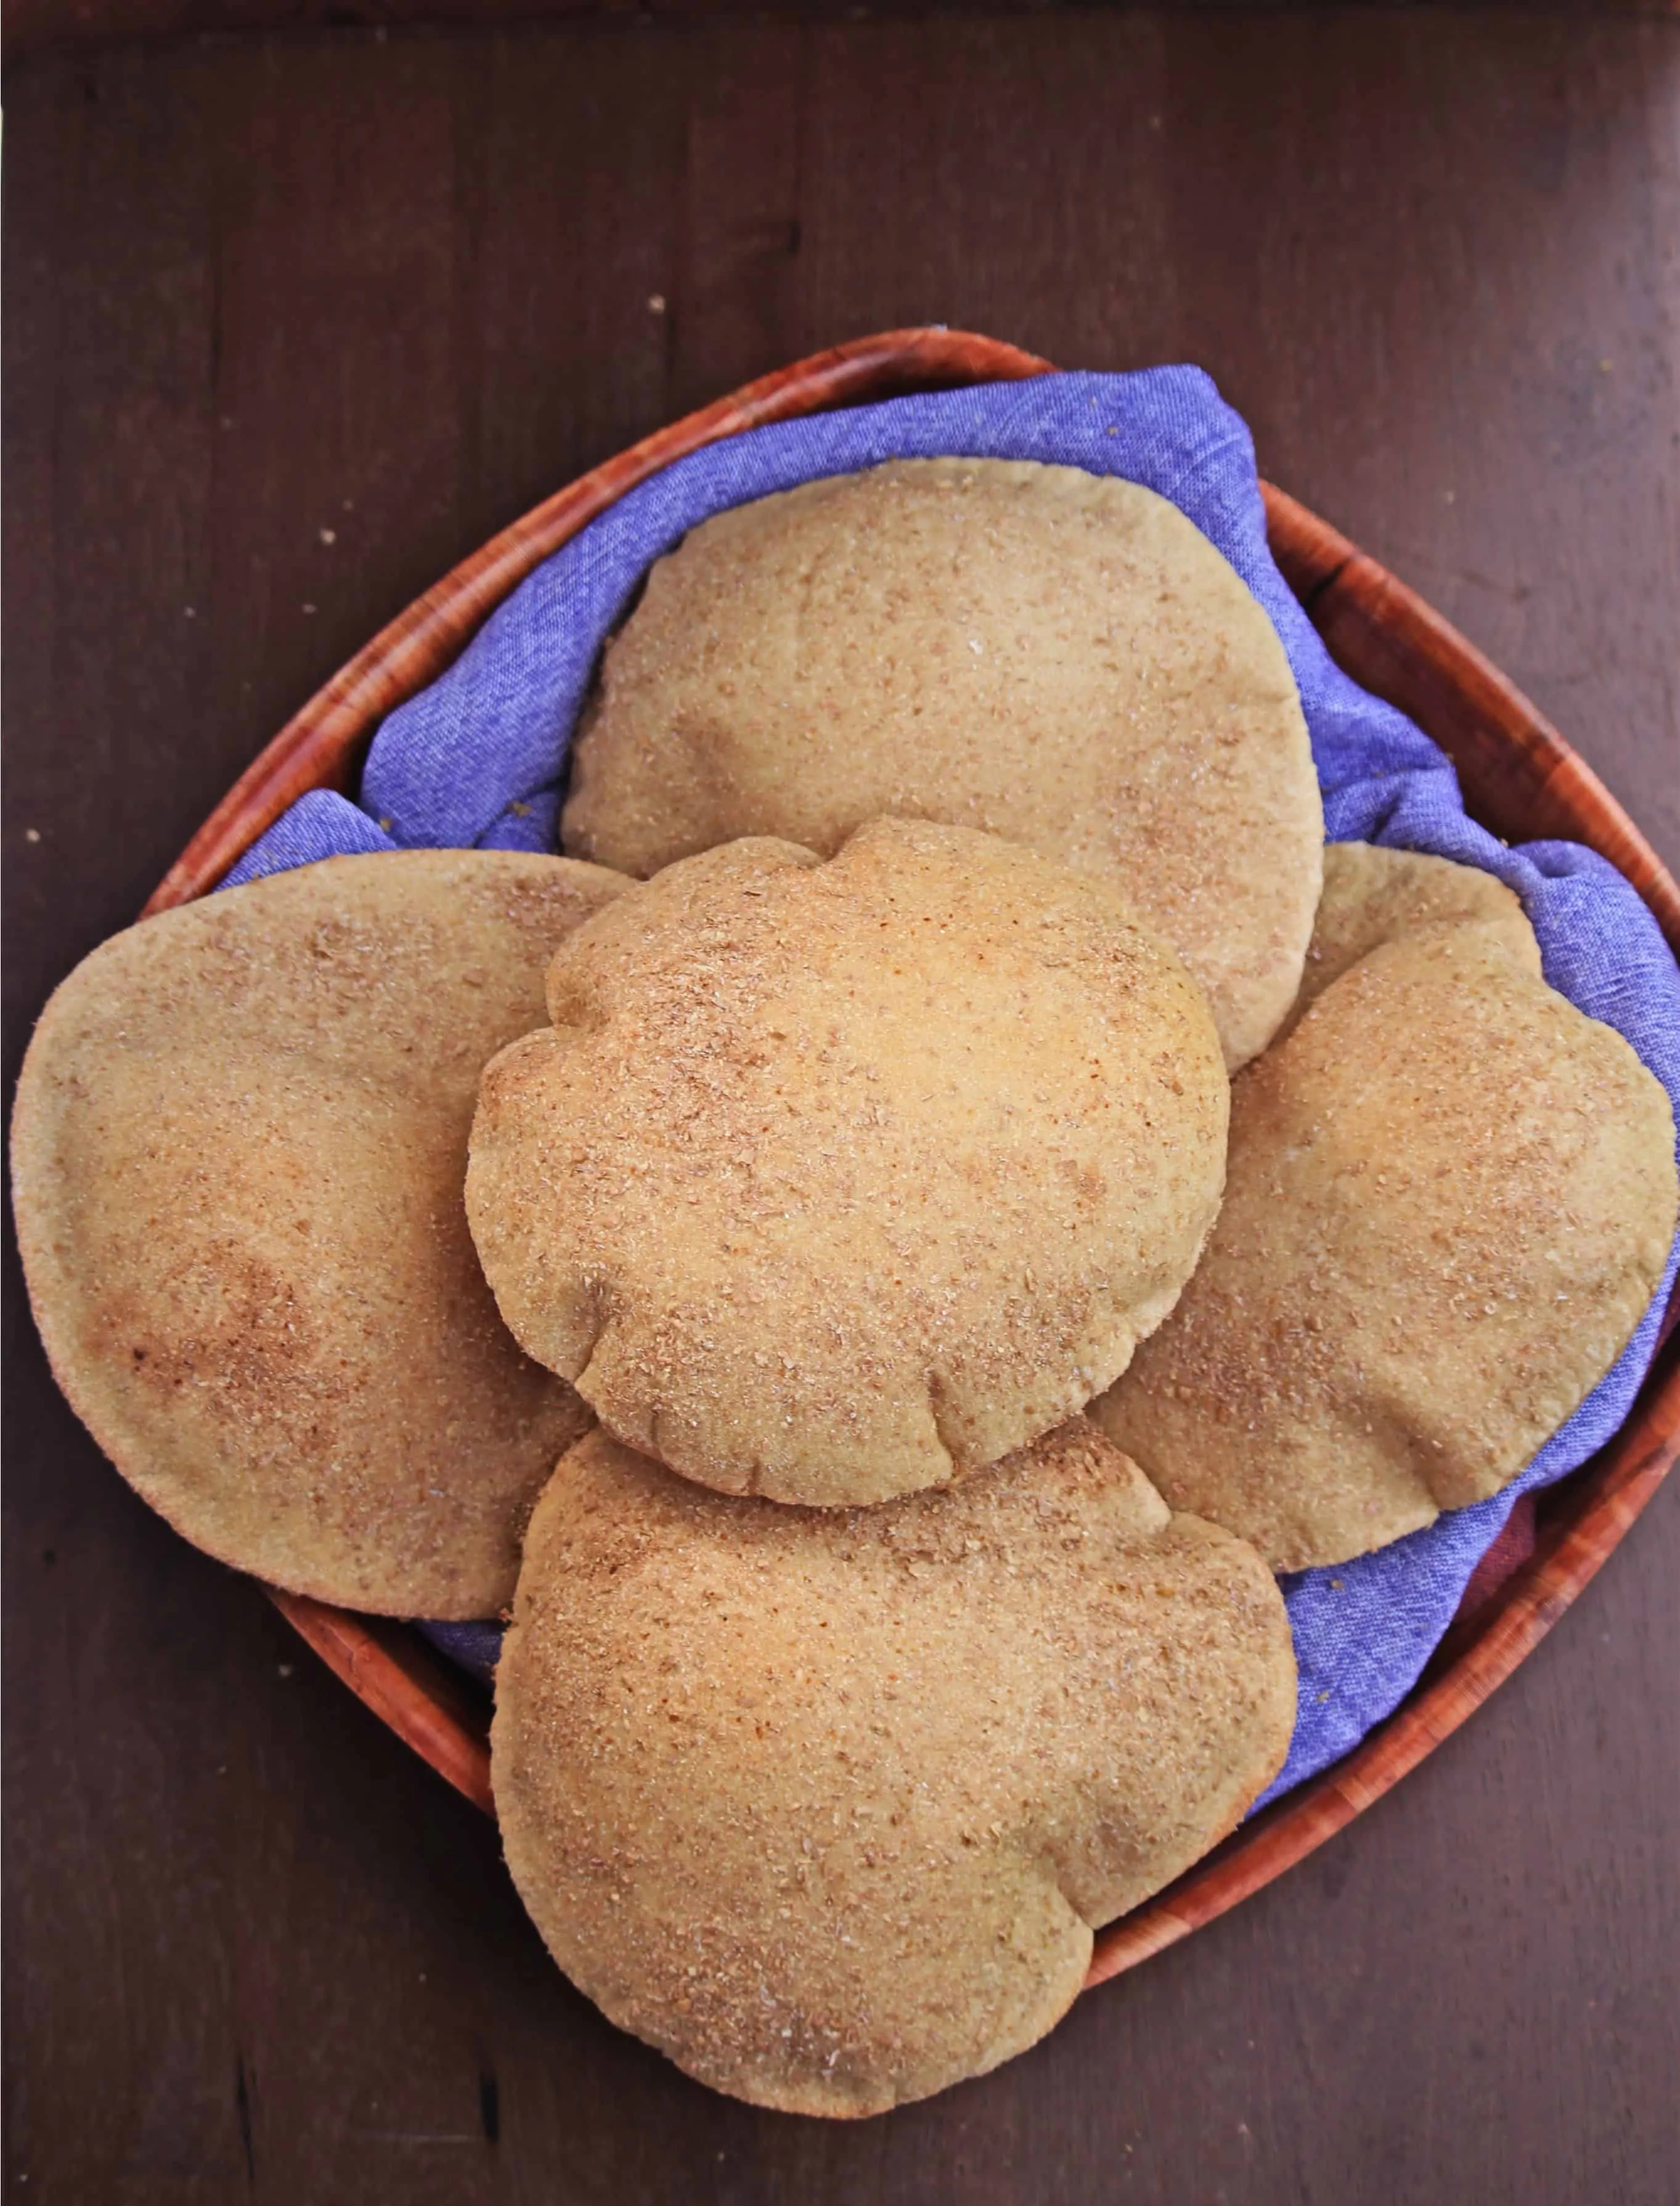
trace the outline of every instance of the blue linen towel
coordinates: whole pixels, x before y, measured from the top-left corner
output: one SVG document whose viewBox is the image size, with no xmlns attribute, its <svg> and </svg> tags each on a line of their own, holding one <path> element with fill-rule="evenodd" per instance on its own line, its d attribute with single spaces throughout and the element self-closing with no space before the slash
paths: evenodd
<svg viewBox="0 0 1680 2206">
<path fill-rule="evenodd" d="M 902 399 L 767 426 L 700 450 L 634 490 L 526 578 L 438 681 L 387 717 L 371 746 L 359 806 L 328 791 L 301 798 L 229 873 L 226 886 L 337 854 L 423 845 L 553 850 L 569 743 L 602 647 L 652 563 L 709 515 L 807 480 L 909 456 L 999 457 L 1064 464 L 1140 482 L 1176 503 L 1236 569 L 1272 620 L 1295 671 L 1324 796 L 1327 836 L 1432 853 L 1488 869 L 1518 894 L 1540 942 L 1546 979 L 1584 1011 L 1620 1030 L 1667 1089 L 1680 1118 L 1680 975 L 1649 911 L 1615 868 L 1581 846 L 1552 841 L 1508 848 L 1468 819 L 1450 760 L 1407 717 L 1362 690 L 1337 668 L 1271 558 L 1249 432 L 1200 370 L 1177 366 L 1121 375 L 1067 373 Z M 1673 1250 L 1658 1296 L 1617 1364 L 1504 1493 L 1354 1562 L 1283 1580 L 1301 1673 L 1298 1720 L 1286 1765 L 1264 1799 L 1273 1798 L 1341 1757 L 1403 1698 L 1450 1622 L 1474 1566 L 1503 1529 L 1516 1496 L 1577 1468 L 1623 1420 L 1650 1361 L 1677 1264 Z M 489 1626 L 426 1626 L 438 1643 L 484 1674 L 497 1643 Z"/>
</svg>

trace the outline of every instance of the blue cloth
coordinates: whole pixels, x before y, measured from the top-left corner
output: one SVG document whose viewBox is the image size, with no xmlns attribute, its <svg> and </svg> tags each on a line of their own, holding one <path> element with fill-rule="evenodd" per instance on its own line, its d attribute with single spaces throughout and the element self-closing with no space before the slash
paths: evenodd
<svg viewBox="0 0 1680 2206">
<path fill-rule="evenodd" d="M 364 771 L 361 808 L 326 792 L 304 797 L 229 875 L 231 884 L 341 851 L 429 845 L 553 850 L 568 743 L 604 642 L 652 563 L 707 516 L 803 481 L 905 456 L 994 456 L 1067 464 L 1140 482 L 1175 502 L 1228 558 L 1270 615 L 1292 663 L 1324 794 L 1327 835 L 1434 853 L 1489 869 L 1518 893 L 1540 940 L 1547 980 L 1585 1011 L 1622 1031 L 1680 1107 L 1680 975 L 1647 908 L 1613 867 L 1582 847 L 1555 842 L 1508 849 L 1465 817 L 1453 766 L 1409 718 L 1362 690 L 1337 669 L 1269 555 L 1251 438 L 1201 371 L 1172 367 L 1128 375 L 1064 374 L 904 399 L 761 428 L 704 449 L 634 490 L 531 575 L 492 616 L 449 672 L 384 720 Z M 1472 1570 L 1504 1525 L 1516 1494 L 1576 1469 L 1623 1420 L 1650 1360 L 1676 1263 L 1672 1251 L 1661 1292 L 1613 1368 L 1506 1492 L 1373 1554 L 1284 1581 L 1300 1669 L 1300 1714 L 1290 1756 L 1268 1798 L 1337 1761 L 1404 1696 L 1451 1620 Z"/>
</svg>

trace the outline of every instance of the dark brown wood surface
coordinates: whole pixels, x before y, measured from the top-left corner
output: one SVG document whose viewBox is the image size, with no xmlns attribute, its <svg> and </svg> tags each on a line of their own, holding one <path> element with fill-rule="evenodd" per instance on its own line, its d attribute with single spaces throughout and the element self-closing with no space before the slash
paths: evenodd
<svg viewBox="0 0 1680 2206">
<path fill-rule="evenodd" d="M 986 328 L 1076 366 L 1200 358 L 1252 419 L 1266 469 L 1425 593 L 1558 722 L 1674 865 L 1680 854 L 1680 439 L 1673 249 L 1680 228 L 1680 36 L 1672 22 L 1321 12 L 808 26 L 722 22 L 239 40 L 21 63 L 8 83 L 8 1076 L 45 988 L 135 908 L 236 772 L 319 681 L 446 565 L 556 485 L 682 409 L 833 337 L 930 318 Z M 1668 1491 L 1513 1683 L 1393 1796 L 1278 1887 L 1081 2006 L 1048 2043 L 993 2078 L 870 2126 L 828 2129 L 715 2101 L 603 2024 L 551 1971 L 499 1871 L 492 1832 L 328 1678 L 256 1592 L 187 1550 L 121 1488 L 52 1391 L 8 1273 L 8 2196 L 61 2202 L 735 2199 L 1672 2201 L 1680 2163 L 1679 1506 Z"/>
<path fill-rule="evenodd" d="M 483 27 L 535 21 L 632 14 L 650 21 L 683 23 L 748 12 L 761 20 L 848 21 L 914 19 L 980 12 L 959 0 L 787 0 L 748 11 L 736 0 L 9 0 L 4 10 L 3 51 L 8 61 L 21 53 L 92 45 L 116 39 L 159 41 L 186 34 L 449 24 Z M 1506 4 L 1538 13 L 1667 15 L 1680 13 L 1680 0 L 1506 0 Z M 990 0 L 989 15 L 1043 13 L 1051 8 L 1075 10 L 1090 0 Z M 1268 10 L 1276 0 L 1214 0 L 1223 7 Z M 1337 0 L 1306 0 L 1310 6 L 1331 8 Z M 1449 5 L 1474 6 L 1477 0 L 1449 0 Z"/>
</svg>

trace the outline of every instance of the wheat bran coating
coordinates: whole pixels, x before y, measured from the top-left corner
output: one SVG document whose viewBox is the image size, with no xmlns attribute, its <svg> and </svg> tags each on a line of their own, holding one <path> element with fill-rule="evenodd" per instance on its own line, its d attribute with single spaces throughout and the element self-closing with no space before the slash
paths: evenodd
<svg viewBox="0 0 1680 2206">
<path fill-rule="evenodd" d="M 524 1519 L 557 1455 L 588 1422 L 575 1392 L 522 1355 L 500 1323 L 468 1237 L 461 1195 L 468 1126 L 484 1059 L 542 1016 L 542 974 L 559 939 L 627 885 L 601 870 L 557 859 L 490 852 L 418 852 L 331 859 L 156 916 L 102 945 L 61 986 L 41 1016 L 20 1083 L 13 1132 L 14 1201 L 33 1304 L 59 1385 L 122 1474 L 186 1536 L 228 1562 L 290 1589 L 363 1609 L 447 1618 L 491 1614 L 511 1597 Z"/>
<path fill-rule="evenodd" d="M 958 1488 L 866 1510 L 816 1512 L 705 1493 L 593 1432 L 565 1457 L 533 1513 L 511 1629 L 497 1670 L 491 1778 L 513 1878 L 560 1967 L 610 2016 L 712 2087 L 769 2107 L 820 2115 L 867 2115 L 988 2070 L 1043 2036 L 1079 1992 L 1099 1926 L 1160 1888 L 1229 1830 L 1281 1764 L 1295 1719 L 1295 1660 L 1280 1594 L 1254 1551 L 1194 1518 L 1172 1516 L 1135 1467 L 1081 1418 Z"/>
<path fill-rule="evenodd" d="M 1539 945 L 1517 897 L 1498 879 L 1478 867 L 1421 854 L 1360 843 L 1335 843 L 1324 851 L 1324 884 L 1298 997 L 1276 1039 L 1282 1040 L 1316 999 L 1349 968 L 1381 945 L 1435 926 L 1474 924 L 1488 927 L 1522 971 L 1539 980 L 1542 973 Z"/>
<path fill-rule="evenodd" d="M 549 970 L 551 1028 L 514 1045 L 486 1069 L 472 1137 L 466 1201 L 480 1258 L 507 1322 L 529 1353 L 572 1380 L 617 1438 L 706 1485 L 798 1503 L 839 1505 L 884 1499 L 990 1464 L 1069 1416 L 1117 1374 L 1177 1297 L 1217 1210 L 1229 1094 L 1206 1002 L 1177 959 L 1105 885 L 1000 839 L 925 823 L 879 821 L 825 863 L 791 845 L 748 839 L 678 863 L 569 938 Z"/>
<path fill-rule="evenodd" d="M 1295 997 L 1319 891 L 1324 823 L 1308 736 L 1288 659 L 1266 614 L 1227 561 L 1173 504 L 1137 485 L 1062 467 L 993 461 L 903 461 L 765 498 L 708 520 L 652 569 L 642 601 L 606 653 L 602 684 L 581 728 L 563 824 L 565 849 L 640 875 L 735 837 L 771 834 L 830 855 L 861 823 L 882 814 L 923 817 L 1000 833 L 1114 882 L 1178 951 L 1209 995 L 1230 1068 L 1262 1049 Z"/>
<path fill-rule="evenodd" d="M 1483 924 L 1433 927 L 1374 950 L 1327 987 L 1294 1031 L 1235 1083 L 1226 1201 L 1202 1264 L 1171 1319 L 1090 1414 L 1143 1465 L 1174 1506 L 1196 1510 L 1249 1540 L 1281 1571 L 1336 1563 L 1387 1542 L 1508 1484 L 1614 1362 L 1652 1299 L 1675 1232 L 1674 1124 L 1665 1093 L 1618 1034 L 1581 1013 L 1521 965 L 1497 930 Z"/>
</svg>

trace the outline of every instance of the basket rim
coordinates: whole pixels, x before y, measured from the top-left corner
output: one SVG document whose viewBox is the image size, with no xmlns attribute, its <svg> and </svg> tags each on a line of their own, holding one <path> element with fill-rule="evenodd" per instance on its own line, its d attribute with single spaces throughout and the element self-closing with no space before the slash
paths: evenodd
<svg viewBox="0 0 1680 2206">
<path fill-rule="evenodd" d="M 142 917 L 205 896 L 296 797 L 315 788 L 350 789 L 378 722 L 442 672 L 524 575 L 634 486 L 688 451 L 762 424 L 892 395 L 1054 373 L 1048 360 L 974 332 L 923 325 L 867 336 L 796 361 L 657 431 L 563 487 L 493 537 L 388 623 L 294 715 L 214 808 L 144 906 Z M 1109 1979 L 1216 1918 L 1344 1827 L 1426 1758 L 1532 1651 L 1623 1539 L 1673 1462 L 1680 1434 L 1680 1287 L 1651 1368 L 1625 1422 L 1595 1458 L 1549 1490 L 1548 1523 L 1534 1555 L 1474 1616 L 1453 1628 L 1421 1681 L 1346 1757 L 1266 1808 L 1162 1892 L 1098 1933 L 1087 1988 Z M 1455 760 L 1471 813 L 1499 833 L 1563 833 L 1598 850 L 1631 881 L 1680 956 L 1680 888 L 1619 802 L 1516 686 L 1415 593 L 1287 493 L 1263 481 L 1269 543 L 1287 581 L 1335 658 L 1355 679 L 1406 709 Z M 372 1712 L 468 1798 L 492 1814 L 486 1702 L 412 1626 L 265 1587 L 299 1634 Z"/>
</svg>

